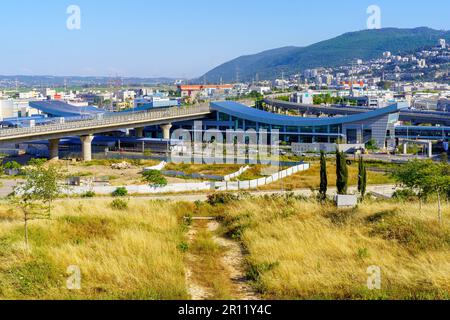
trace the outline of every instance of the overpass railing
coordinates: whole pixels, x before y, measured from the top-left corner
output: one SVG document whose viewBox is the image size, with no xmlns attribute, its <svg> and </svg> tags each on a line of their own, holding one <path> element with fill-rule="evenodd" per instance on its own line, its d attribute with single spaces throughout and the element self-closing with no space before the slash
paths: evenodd
<svg viewBox="0 0 450 320">
<path fill-rule="evenodd" d="M 176 107 L 164 109 L 148 110 L 144 111 L 123 113 L 111 114 L 100 114 L 92 119 L 71 121 L 67 120 L 63 123 L 53 124 L 47 124 L 33 127 L 0 129 L 0 138 L 15 137 L 25 135 L 35 135 L 54 132 L 76 130 L 101 127 L 108 126 L 132 124 L 149 120 L 168 119 L 169 122 L 172 118 L 175 118 L 205 113 L 210 111 L 209 105 L 196 105 L 198 106 L 180 107 Z"/>
</svg>

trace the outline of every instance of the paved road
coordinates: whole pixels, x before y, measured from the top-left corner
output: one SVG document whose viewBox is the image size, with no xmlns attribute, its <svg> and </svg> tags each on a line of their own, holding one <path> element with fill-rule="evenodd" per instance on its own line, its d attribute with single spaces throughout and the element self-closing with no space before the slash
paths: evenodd
<svg viewBox="0 0 450 320">
<path fill-rule="evenodd" d="M 13 192 L 13 190 L 15 187 L 21 180 L 17 180 L 5 179 L 4 180 L 0 180 L 0 198 L 4 198 L 6 197 Z"/>
</svg>

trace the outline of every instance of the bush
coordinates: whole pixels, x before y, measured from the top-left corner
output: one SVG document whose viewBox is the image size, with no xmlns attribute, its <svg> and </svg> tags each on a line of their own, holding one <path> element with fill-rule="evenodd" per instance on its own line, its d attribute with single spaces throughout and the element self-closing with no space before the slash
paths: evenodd
<svg viewBox="0 0 450 320">
<path fill-rule="evenodd" d="M 31 159 L 28 163 L 28 165 L 32 166 L 39 167 L 43 165 L 47 162 L 47 159 L 44 159 L 35 158 Z"/>
<path fill-rule="evenodd" d="M 10 161 L 12 162 L 8 162 L 4 165 L 4 169 L 9 170 L 19 170 L 21 169 L 21 165 L 15 161 Z"/>
<path fill-rule="evenodd" d="M 148 183 L 154 186 L 162 186 L 160 187 L 166 186 L 168 182 L 167 181 L 160 171 L 154 170 L 151 170 L 143 172 L 143 180 Z"/>
<path fill-rule="evenodd" d="M 210 205 L 227 204 L 231 202 L 239 200 L 239 196 L 229 193 L 215 193 L 208 195 L 208 199 L 207 201 Z"/>
<path fill-rule="evenodd" d="M 272 271 L 274 269 L 279 266 L 279 262 L 272 262 L 274 263 L 269 263 L 253 264 L 249 266 L 246 276 L 248 280 L 255 281 L 259 281 L 261 277 L 264 273 Z"/>
<path fill-rule="evenodd" d="M 366 149 L 370 151 L 375 151 L 379 149 L 377 146 L 376 140 L 372 139 L 366 143 Z"/>
<path fill-rule="evenodd" d="M 113 209 L 118 210 L 124 210 L 128 208 L 128 202 L 124 200 L 120 199 L 116 199 L 112 201 L 111 206 Z"/>
<path fill-rule="evenodd" d="M 128 192 L 126 188 L 124 187 L 120 187 L 116 189 L 112 194 L 113 197 L 124 197 L 128 195 Z"/>
<path fill-rule="evenodd" d="M 398 190 L 394 192 L 393 197 L 395 199 L 405 201 L 412 201 L 417 200 L 417 194 L 411 190 L 409 189 L 404 189 L 402 190 Z"/>
<path fill-rule="evenodd" d="M 189 250 L 189 246 L 186 242 L 182 242 L 178 245 L 178 249 L 182 252 L 184 253 L 188 251 Z"/>
<path fill-rule="evenodd" d="M 91 191 L 89 191 L 81 195 L 82 198 L 92 198 L 96 196 L 95 192 Z"/>
</svg>

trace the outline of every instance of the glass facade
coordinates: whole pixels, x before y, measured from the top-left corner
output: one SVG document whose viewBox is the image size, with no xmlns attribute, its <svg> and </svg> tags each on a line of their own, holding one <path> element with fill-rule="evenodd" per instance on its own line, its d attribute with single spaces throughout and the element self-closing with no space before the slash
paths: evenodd
<svg viewBox="0 0 450 320">
<path fill-rule="evenodd" d="M 440 128 L 442 127 L 432 127 L 434 128 L 426 127 L 396 127 L 396 136 L 402 138 L 409 138 L 413 139 L 422 137 L 425 138 L 448 139 L 450 139 L 450 127 Z"/>
<path fill-rule="evenodd" d="M 210 121 L 217 121 L 217 125 L 223 132 L 228 129 L 237 130 L 265 130 L 270 134 L 270 130 L 278 130 L 280 135 L 280 140 L 291 142 L 308 143 L 335 143 L 339 141 L 350 143 L 366 143 L 373 139 L 380 143 L 384 143 L 380 140 L 388 139 L 395 135 L 402 138 L 409 137 L 409 138 L 424 137 L 440 139 L 445 138 L 450 140 L 450 128 L 439 128 L 405 127 L 397 127 L 394 132 L 393 126 L 387 126 L 386 131 L 386 136 L 377 140 L 377 136 L 374 136 L 373 129 L 386 125 L 382 117 L 378 119 L 372 120 L 367 125 L 360 121 L 353 124 L 346 122 L 336 124 L 324 125 L 324 119 L 318 119 L 316 124 L 315 119 L 310 119 L 310 121 L 305 121 L 299 118 L 300 122 L 305 124 L 294 125 L 291 120 L 284 124 L 284 119 L 277 119 L 281 115 L 274 115 L 274 120 L 279 120 L 278 123 L 272 121 L 269 123 L 253 119 L 250 113 L 248 117 L 235 114 L 235 110 L 231 109 L 229 114 L 225 111 L 216 111 L 210 116 L 210 120 L 207 125 L 208 129 L 216 127 Z M 237 110 L 243 112 L 243 110 Z"/>
</svg>

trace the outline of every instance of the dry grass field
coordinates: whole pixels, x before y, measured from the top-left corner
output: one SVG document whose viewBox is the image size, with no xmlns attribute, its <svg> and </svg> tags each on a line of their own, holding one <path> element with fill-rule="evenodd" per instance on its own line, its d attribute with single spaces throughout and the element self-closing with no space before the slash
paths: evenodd
<svg viewBox="0 0 450 320">
<path fill-rule="evenodd" d="M 323 206 L 313 200 L 280 196 L 251 197 L 245 194 L 239 199 L 217 196 L 216 201 L 191 203 L 162 201 L 156 202 L 137 198 L 130 200 L 127 210 L 116 210 L 111 207 L 111 200 L 89 199 L 82 200 L 66 199 L 57 202 L 50 220 L 38 220 L 30 222 L 30 251 L 26 250 L 23 239 L 23 224 L 19 212 L 4 202 L 0 207 L 0 299 L 189 299 L 186 271 L 190 267 L 194 272 L 193 279 L 211 290 L 213 298 L 235 299 L 227 274 L 221 271 L 226 269 L 220 262 L 226 251 L 221 251 L 205 227 L 199 229 L 194 242 L 188 243 L 188 226 L 183 216 L 216 216 L 222 223 L 217 233 L 242 244 L 245 250 L 245 268 L 249 282 L 262 298 L 277 299 L 450 299 L 450 204 L 443 204 L 444 223 L 439 225 L 437 217 L 437 205 L 433 202 L 426 204 L 421 213 L 419 203 L 369 200 L 352 210 L 337 210 L 331 203 Z M 72 265 L 79 266 L 82 274 L 81 291 L 66 289 L 67 268 Z M 382 269 L 382 290 L 369 291 L 367 287 L 367 268 L 374 265 Z M 188 262 L 189 253 L 199 259 Z"/>
<path fill-rule="evenodd" d="M 169 163 L 165 168 L 165 170 L 170 170 L 183 172 L 186 174 L 192 174 L 196 173 L 210 175 L 216 175 L 223 176 L 235 173 L 244 165 L 234 164 L 215 164 L 211 165 L 205 164 L 185 164 L 183 163 L 179 164 L 173 163 Z"/>
<path fill-rule="evenodd" d="M 310 170 L 300 172 L 275 183 L 259 188 L 265 190 L 278 190 L 282 188 L 286 190 L 292 190 L 305 188 L 308 189 L 319 189 L 320 180 L 318 178 L 320 175 L 320 163 L 316 161 L 312 161 Z M 371 185 L 377 185 L 394 183 L 394 181 L 387 175 L 383 173 L 368 171 L 368 179 L 367 183 Z M 327 165 L 328 183 L 329 187 L 332 187 L 336 185 L 336 167 L 333 161 L 328 161 Z M 352 165 L 348 167 L 349 175 L 349 186 L 357 185 L 358 177 L 358 167 L 357 163 L 352 163 Z"/>
<path fill-rule="evenodd" d="M 184 282 L 184 271 L 183 254 L 178 247 L 185 239 L 185 231 L 176 204 L 132 200 L 127 210 L 115 210 L 110 207 L 111 201 L 92 200 L 81 202 L 74 200 L 65 200 L 57 203 L 51 219 L 31 221 L 29 229 L 30 239 L 30 252 L 24 247 L 23 224 L 20 214 L 3 203 L 0 208 L 0 299 L 183 299 L 188 297 Z M 82 272 L 81 290 L 70 291 L 66 288 L 67 268 L 72 265 L 78 266 Z"/>
<path fill-rule="evenodd" d="M 394 201 L 370 201 L 352 210 L 338 210 L 332 205 L 321 206 L 314 201 L 289 199 L 282 197 L 267 197 L 256 200 L 252 199 L 231 202 L 224 211 L 225 232 L 236 239 L 240 239 L 248 251 L 248 264 L 249 275 L 257 288 L 265 298 L 282 299 L 450 299 L 450 207 L 447 203 L 444 208 L 445 223 L 440 227 L 437 218 L 437 205 L 433 203 L 427 204 L 420 213 L 419 203 L 398 203 Z M 382 273 L 382 290 L 369 291 L 367 287 L 367 268 L 372 265 L 381 267 Z"/>
</svg>

